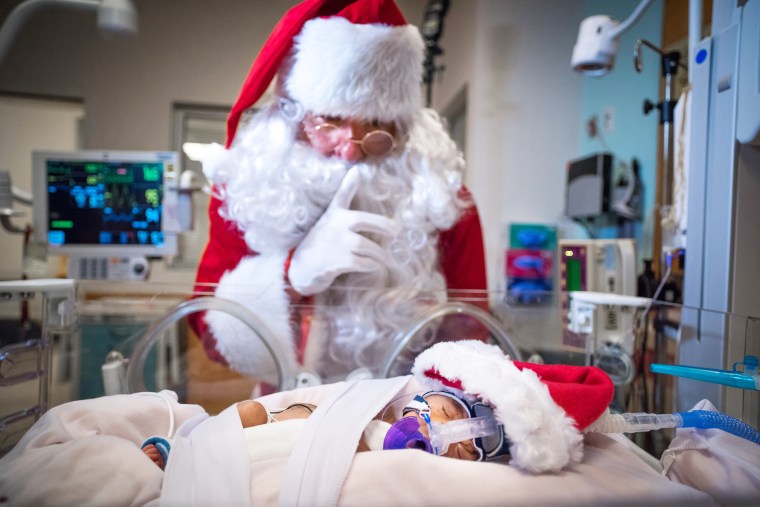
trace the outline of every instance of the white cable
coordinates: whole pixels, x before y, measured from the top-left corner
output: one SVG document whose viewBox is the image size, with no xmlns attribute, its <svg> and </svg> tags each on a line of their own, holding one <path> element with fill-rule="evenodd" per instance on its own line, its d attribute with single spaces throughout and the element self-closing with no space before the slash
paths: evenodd
<svg viewBox="0 0 760 507">
<path fill-rule="evenodd" d="M 638 456 L 648 465 L 658 473 L 662 473 L 663 469 L 663 466 L 657 458 L 649 453 L 625 436 L 620 437 L 622 438 L 617 438 L 616 441 L 622 442 Z"/>
<path fill-rule="evenodd" d="M 661 292 L 671 273 L 672 257 L 667 264 L 667 268 L 660 283 L 654 293 L 648 304 L 644 308 L 640 314 L 639 321 L 637 325 L 643 325 L 646 316 L 654 303 L 657 299 Z"/>
<path fill-rule="evenodd" d="M 166 405 L 168 410 L 169 418 L 169 427 L 167 433 L 167 438 L 172 438 L 174 433 L 175 419 L 173 409 L 171 403 L 164 393 L 145 392 L 140 394 L 158 397 L 162 399 Z"/>
</svg>

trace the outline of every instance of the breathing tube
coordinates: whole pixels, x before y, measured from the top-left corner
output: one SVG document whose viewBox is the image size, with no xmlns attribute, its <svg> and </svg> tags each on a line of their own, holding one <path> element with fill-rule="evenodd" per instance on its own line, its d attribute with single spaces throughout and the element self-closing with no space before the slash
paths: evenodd
<svg viewBox="0 0 760 507">
<path fill-rule="evenodd" d="M 760 445 L 760 432 L 749 425 L 737 419 L 722 413 L 702 410 L 669 414 L 631 413 L 615 414 L 609 414 L 587 428 L 585 432 L 608 433 L 631 433 L 644 432 L 664 428 L 681 428 L 720 429 L 726 432 L 745 439 Z"/>
<path fill-rule="evenodd" d="M 505 437 L 502 425 L 497 420 L 491 408 L 481 403 L 469 403 L 451 393 L 440 391 L 431 391 L 421 396 L 417 395 L 404 409 L 405 415 L 413 411 L 420 417 L 403 417 L 391 425 L 385 437 L 383 449 L 402 449 L 406 448 L 419 449 L 437 455 L 444 455 L 448 450 L 450 445 L 460 442 L 472 440 L 481 460 L 497 457 L 508 453 L 509 442 Z M 469 416 L 461 419 L 455 419 L 440 423 L 431 420 L 431 409 L 425 398 L 431 394 L 450 398 L 461 404 Z M 420 419 L 425 423 L 427 436 L 421 429 Z"/>
<path fill-rule="evenodd" d="M 493 416 L 485 416 L 466 419 L 456 420 L 441 424 L 433 423 L 428 423 L 429 439 L 420 430 L 420 425 L 418 419 L 413 417 L 405 417 L 393 424 L 386 435 L 384 443 L 384 449 L 397 449 L 410 448 L 419 449 L 437 455 L 445 454 L 451 444 L 477 438 L 493 435 L 499 432 L 499 424 Z"/>
</svg>

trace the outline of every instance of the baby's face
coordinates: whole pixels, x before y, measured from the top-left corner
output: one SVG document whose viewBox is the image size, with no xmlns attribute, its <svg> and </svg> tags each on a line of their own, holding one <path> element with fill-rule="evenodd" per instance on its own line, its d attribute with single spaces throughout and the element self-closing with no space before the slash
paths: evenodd
<svg viewBox="0 0 760 507">
<path fill-rule="evenodd" d="M 445 423 L 450 421 L 468 418 L 470 416 L 461 405 L 451 398 L 443 395 L 429 394 L 425 398 L 430 408 L 430 417 L 431 423 Z M 456 443 L 449 445 L 447 452 L 442 456 L 465 460 L 476 461 L 479 457 L 479 453 L 475 447 L 474 443 L 471 439 L 466 441 Z M 408 413 L 406 417 L 417 417 L 420 427 L 420 431 L 425 437 L 429 438 L 429 429 L 427 424 L 423 418 L 416 412 L 413 411 Z"/>
</svg>

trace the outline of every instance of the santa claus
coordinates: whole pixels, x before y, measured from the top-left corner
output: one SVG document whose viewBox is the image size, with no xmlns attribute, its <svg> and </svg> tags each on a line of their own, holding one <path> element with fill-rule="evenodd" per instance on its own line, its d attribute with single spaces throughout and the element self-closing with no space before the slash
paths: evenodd
<svg viewBox="0 0 760 507">
<path fill-rule="evenodd" d="M 424 43 L 417 29 L 407 24 L 393 0 L 326 1 L 307 0 L 286 13 L 257 57 L 228 120 L 227 147 L 217 146 L 204 161 L 204 172 L 214 184 L 215 193 L 210 202 L 210 239 L 198 267 L 196 291 L 238 301 L 261 319 L 295 359 L 327 380 L 342 378 L 360 367 L 376 372 L 387 353 L 392 337 L 426 308 L 446 300 L 453 291 L 486 290 L 482 234 L 477 211 L 462 184 L 463 158 L 435 112 L 420 105 Z M 221 312 L 211 312 L 194 322 L 209 356 L 243 373 L 271 381 L 276 375 L 269 354 L 251 330 L 235 317 Z M 275 99 L 246 120 L 243 113 L 260 99 L 276 75 Z M 315 309 L 321 316 L 306 315 L 305 309 Z"/>
</svg>

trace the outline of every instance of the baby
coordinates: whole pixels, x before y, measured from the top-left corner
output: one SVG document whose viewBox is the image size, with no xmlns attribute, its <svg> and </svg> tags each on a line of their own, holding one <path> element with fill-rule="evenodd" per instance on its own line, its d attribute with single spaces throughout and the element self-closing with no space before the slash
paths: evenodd
<svg viewBox="0 0 760 507">
<path fill-rule="evenodd" d="M 607 411 L 614 392 L 614 385 L 606 373 L 595 366 L 543 365 L 513 361 L 497 346 L 471 340 L 437 343 L 418 355 L 411 372 L 415 382 L 425 392 L 420 395 L 409 394 L 393 403 L 366 425 L 357 450 L 420 449 L 430 453 L 462 460 L 484 461 L 508 456 L 509 465 L 531 473 L 557 472 L 581 460 L 583 453 L 583 431 Z M 295 403 L 282 411 L 269 413 L 259 402 L 245 401 L 236 406 L 244 432 L 250 463 L 267 459 L 289 457 L 315 406 Z M 146 447 L 146 453 L 161 466 L 161 450 L 165 464 L 170 443 L 166 441 L 166 449 Z M 235 424 L 235 411 L 229 410 Z M 399 410 L 399 403 L 407 403 Z"/>
<path fill-rule="evenodd" d="M 487 405 L 480 403 L 470 403 L 449 392 L 439 391 L 431 391 L 414 397 L 401 411 L 403 422 L 395 421 L 391 415 L 392 410 L 385 410 L 376 421 L 381 429 L 379 430 L 373 428 L 373 432 L 381 431 L 382 443 L 376 443 L 378 438 L 373 438 L 368 428 L 359 443 L 357 452 L 372 450 L 402 448 L 420 448 L 433 452 L 429 446 L 431 424 L 444 424 L 448 422 L 470 418 L 493 412 Z M 235 405 L 243 428 L 248 428 L 291 420 L 308 418 L 317 407 L 307 403 L 295 403 L 284 409 L 269 411 L 260 403 L 254 400 L 246 400 Z M 497 436 L 482 438 L 472 438 L 450 444 L 447 450 L 439 455 L 458 459 L 473 461 L 496 457 L 498 451 L 505 451 L 503 432 L 500 426 Z M 168 441 L 159 437 L 154 437 L 145 442 L 142 448 L 144 453 L 161 469 L 165 467 L 170 445 Z M 427 441 L 428 445 L 411 445 L 412 441 Z M 507 452 L 498 452 L 499 457 Z"/>
</svg>

